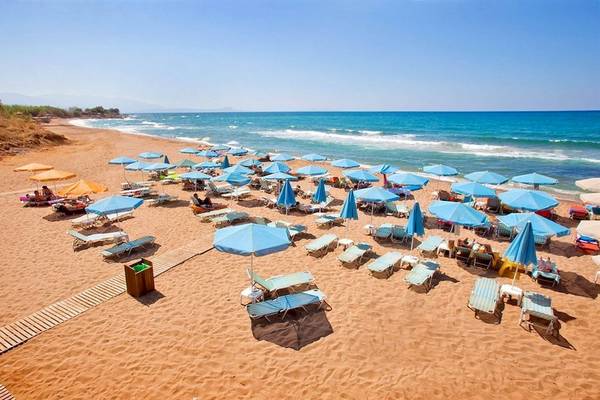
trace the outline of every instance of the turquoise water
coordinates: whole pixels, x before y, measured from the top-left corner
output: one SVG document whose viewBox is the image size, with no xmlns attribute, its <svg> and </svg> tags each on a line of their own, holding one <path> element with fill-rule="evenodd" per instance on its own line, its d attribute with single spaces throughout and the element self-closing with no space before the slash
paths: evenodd
<svg viewBox="0 0 600 400">
<path fill-rule="evenodd" d="M 451 165 L 464 174 L 478 170 L 489 169 L 510 177 L 515 175 L 536 171 L 559 179 L 558 189 L 574 189 L 573 180 L 600 175 L 600 111 L 580 112 L 275 112 L 253 113 L 174 113 L 134 114 L 125 119 L 87 120 L 78 122 L 88 126 L 112 128 L 127 132 L 188 139 L 202 139 L 215 143 L 237 142 L 244 147 L 269 152 L 288 152 L 296 155 L 317 152 L 332 158 L 351 158 L 366 164 L 390 163 L 404 169 L 417 171 L 427 164 L 440 163 Z"/>
</svg>

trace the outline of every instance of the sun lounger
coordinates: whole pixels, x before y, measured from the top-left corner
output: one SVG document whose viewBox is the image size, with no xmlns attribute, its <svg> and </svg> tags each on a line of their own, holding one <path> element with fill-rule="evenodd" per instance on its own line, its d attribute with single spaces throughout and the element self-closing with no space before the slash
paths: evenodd
<svg viewBox="0 0 600 400">
<path fill-rule="evenodd" d="M 305 245 L 305 250 L 306 248 L 308 254 L 316 256 L 322 253 L 327 253 L 330 248 L 335 248 L 338 238 L 335 234 L 326 234 L 318 238 Z"/>
<path fill-rule="evenodd" d="M 97 244 L 108 243 L 120 243 L 128 240 L 128 236 L 125 232 L 121 231 L 112 232 L 106 233 L 100 233 L 88 235 L 83 234 L 73 230 L 70 230 L 66 233 L 74 238 L 73 245 L 73 249 L 77 250 Z"/>
<path fill-rule="evenodd" d="M 225 193 L 229 193 L 233 191 L 234 191 L 234 187 L 232 185 L 226 184 L 221 185 L 217 186 L 214 182 L 210 181 L 208 183 L 208 192 L 213 193 L 217 195 L 221 195 Z"/>
<path fill-rule="evenodd" d="M 366 254 L 371 251 L 372 247 L 370 244 L 362 242 L 364 243 L 359 243 L 350 247 L 338 256 L 338 260 L 345 266 L 352 266 L 356 265 L 358 268 L 358 265 L 364 256 Z"/>
<path fill-rule="evenodd" d="M 121 190 L 127 190 L 153 186 L 156 183 L 149 181 L 141 181 L 137 182 L 122 182 L 121 185 Z"/>
<path fill-rule="evenodd" d="M 330 214 L 325 214 L 327 215 L 322 215 L 318 217 L 315 221 L 318 227 L 329 227 L 335 225 L 341 224 L 344 220 L 338 216 Z"/>
<path fill-rule="evenodd" d="M 262 196 L 261 199 L 266 207 L 271 208 L 273 208 L 277 206 L 277 199 L 276 197 L 272 197 Z"/>
<path fill-rule="evenodd" d="M 372 275 L 379 274 L 384 274 L 388 277 L 392 275 L 395 267 L 397 265 L 402 261 L 403 255 L 397 252 L 388 252 L 369 263 L 367 266 Z"/>
<path fill-rule="evenodd" d="M 394 243 L 398 243 L 406 241 L 407 239 L 411 237 L 411 236 L 407 234 L 406 229 L 404 226 L 400 225 L 394 225 L 392 229 L 391 240 Z"/>
<path fill-rule="evenodd" d="M 554 333 L 555 329 L 554 325 L 556 320 L 551 304 L 551 298 L 541 294 L 533 292 L 525 292 L 522 299 L 519 323 L 521 325 L 526 324 L 528 330 L 535 326 L 540 327 L 544 329 L 544 333 L 549 334 Z"/>
<path fill-rule="evenodd" d="M 150 187 L 141 187 L 139 188 L 124 190 L 122 190 L 119 194 L 123 196 L 127 196 L 131 197 L 140 198 L 148 196 L 154 194 Z"/>
<path fill-rule="evenodd" d="M 102 256 L 105 258 L 118 258 L 124 255 L 128 255 L 135 251 L 136 251 L 147 246 L 150 246 L 154 244 L 156 238 L 153 236 L 145 236 L 138 239 L 120 244 L 112 247 L 101 252 Z"/>
<path fill-rule="evenodd" d="M 146 204 L 148 204 L 148 206 L 156 206 L 164 204 L 172 201 L 176 201 L 178 198 L 178 196 L 165 194 L 160 194 L 157 198 L 153 199 L 146 200 Z"/>
<path fill-rule="evenodd" d="M 251 192 L 250 190 L 246 188 L 240 188 L 232 191 L 228 193 L 224 193 L 223 192 L 222 197 L 227 198 L 232 198 L 238 200 L 241 198 L 248 196 L 252 193 Z"/>
<path fill-rule="evenodd" d="M 228 208 L 221 208 L 214 210 L 210 211 L 201 213 L 196 215 L 201 221 L 202 222 L 209 222 L 213 219 L 220 216 L 225 215 L 235 210 Z"/>
<path fill-rule="evenodd" d="M 392 202 L 388 202 L 386 203 L 385 204 L 386 210 L 386 214 L 398 217 L 405 217 L 409 215 L 409 211 L 407 207 L 405 205 Z"/>
<path fill-rule="evenodd" d="M 325 302 L 327 296 L 319 290 L 314 289 L 282 296 L 273 299 L 247 305 L 247 311 L 251 319 L 264 318 L 269 319 L 269 317 L 281 315 L 282 319 L 286 316 L 288 311 L 301 308 L 306 311 L 306 307 L 313 304 L 318 305 L 319 309 Z"/>
<path fill-rule="evenodd" d="M 481 312 L 495 315 L 499 317 L 497 313 L 497 308 L 500 298 L 500 286 L 495 279 L 485 278 L 478 278 L 471 292 L 467 307 L 475 312 L 475 317 L 477 317 L 479 312 Z"/>
<path fill-rule="evenodd" d="M 471 260 L 472 255 L 472 251 L 470 248 L 462 246 L 456 246 L 456 260 L 462 262 L 468 265 Z"/>
<path fill-rule="evenodd" d="M 248 270 L 248 274 L 251 279 L 265 290 L 270 293 L 276 292 L 283 289 L 289 289 L 296 286 L 309 284 L 314 281 L 313 275 L 309 272 L 298 272 L 290 274 L 274 276 L 266 279 L 263 278 L 256 273 Z"/>
<path fill-rule="evenodd" d="M 438 247 L 444 242 L 443 238 L 436 236 L 430 236 L 417 247 L 417 248 L 421 253 L 422 254 L 436 254 L 437 252 Z"/>
<path fill-rule="evenodd" d="M 217 227 L 221 227 L 226 226 L 249 219 L 249 214 L 242 212 L 233 211 L 226 214 L 215 217 L 210 221 Z"/>
<path fill-rule="evenodd" d="M 289 236 L 293 241 L 294 237 L 304 232 L 307 230 L 306 226 L 299 224 L 292 224 L 288 222 L 284 221 L 274 221 L 276 222 L 271 222 L 267 224 L 268 226 L 275 227 L 283 228 L 287 229 Z"/>
<path fill-rule="evenodd" d="M 377 228 L 373 234 L 373 237 L 377 240 L 386 240 L 391 239 L 392 233 L 392 231 L 394 227 L 394 225 L 389 223 L 384 223 Z"/>
<path fill-rule="evenodd" d="M 112 223 L 129 217 L 133 214 L 133 210 L 129 211 L 104 215 L 102 216 L 97 214 L 91 213 L 86 214 L 82 216 L 71 220 L 72 227 L 80 227 L 84 229 L 90 228 L 96 226 L 100 226 Z"/>
<path fill-rule="evenodd" d="M 494 259 L 493 255 L 489 253 L 476 251 L 472 253 L 473 261 L 473 265 L 476 267 L 480 267 L 488 269 L 493 265 Z"/>
<path fill-rule="evenodd" d="M 532 279 L 541 284 L 550 284 L 553 286 L 560 285 L 560 276 L 559 272 L 555 263 L 551 263 L 551 271 L 544 271 L 539 268 L 539 266 L 535 265 L 533 266 L 531 274 Z"/>
<path fill-rule="evenodd" d="M 439 269 L 439 264 L 433 261 L 429 260 L 418 263 L 406 276 L 404 280 L 408 283 L 409 287 L 414 286 L 424 286 L 428 292 L 432 286 L 433 277 Z"/>
</svg>

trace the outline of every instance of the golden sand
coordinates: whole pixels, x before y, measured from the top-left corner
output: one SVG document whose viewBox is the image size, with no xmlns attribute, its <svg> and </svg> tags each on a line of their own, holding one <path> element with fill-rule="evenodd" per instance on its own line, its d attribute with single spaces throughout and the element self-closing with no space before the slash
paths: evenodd
<svg viewBox="0 0 600 400">
<path fill-rule="evenodd" d="M 249 284 L 244 271 L 249 259 L 212 251 L 193 259 L 156 278 L 157 292 L 141 302 L 123 294 L 53 329 L 0 356 L 0 382 L 19 399 L 158 399 L 293 398 L 316 399 L 430 399 L 434 398 L 499 399 L 543 398 L 600 399 L 600 364 L 598 287 L 592 283 L 596 270 L 589 256 L 576 252 L 571 236 L 553 240 L 550 250 L 538 251 L 558 263 L 564 283 L 562 289 L 543 288 L 523 275 L 517 285 L 551 296 L 560 324 L 560 338 L 549 340 L 518 327 L 519 307 L 507 303 L 499 325 L 476 320 L 466 304 L 476 277 L 496 274 L 458 265 L 455 259 L 439 258 L 442 274 L 429 294 L 406 288 L 403 269 L 387 280 L 372 278 L 364 265 L 357 270 L 344 269 L 337 261 L 340 248 L 320 259 L 305 255 L 304 246 L 310 239 L 302 238 L 287 251 L 255 259 L 255 269 L 264 276 L 308 270 L 315 276 L 318 287 L 327 294 L 331 311 L 307 314 L 297 320 L 253 325 L 239 302 L 239 292 Z M 179 142 L 69 126 L 60 122 L 49 128 L 72 139 L 70 144 L 0 160 L 0 241 L 1 245 L 0 270 L 0 325 L 6 324 L 122 272 L 122 264 L 103 262 L 99 246 L 74 253 L 66 230 L 70 228 L 69 219 L 56 219 L 49 208 L 22 208 L 14 191 L 33 186 L 27 179 L 28 173 L 13 173 L 15 166 L 37 161 L 76 173 L 78 177 L 106 184 L 111 194 L 117 192 L 124 175 L 120 167 L 106 165 L 110 158 L 158 149 L 166 152 L 174 163 L 184 157 L 176 151 L 185 145 Z M 151 252 L 158 255 L 194 240 L 212 241 L 214 227 L 200 222 L 185 204 L 162 207 L 139 207 L 132 218 L 117 224 L 133 238 L 153 234 L 161 246 Z M 319 236 L 326 231 L 315 227 L 314 217 L 296 213 L 286 216 L 249 200 L 231 206 L 254 215 L 306 224 L 311 235 Z M 372 243 L 377 256 L 392 250 L 410 253 L 408 248 L 376 243 L 361 230 L 371 217 L 361 213 L 359 221 L 329 230 L 339 236 Z M 426 211 L 431 192 L 449 184 L 435 181 L 414 195 Z M 163 190 L 187 200 L 189 194 L 176 186 L 161 186 Z M 503 252 L 509 242 L 477 238 Z M 332 193 L 340 206 L 346 193 L 335 188 Z M 374 216 L 374 224 L 390 221 L 393 217 Z M 426 233 L 450 237 L 448 232 L 432 229 Z M 557 209 L 564 218 L 568 207 L 565 203 Z M 462 229 L 462 236 L 473 236 L 472 232 Z M 510 278 L 499 278 L 502 284 L 510 282 Z"/>
</svg>

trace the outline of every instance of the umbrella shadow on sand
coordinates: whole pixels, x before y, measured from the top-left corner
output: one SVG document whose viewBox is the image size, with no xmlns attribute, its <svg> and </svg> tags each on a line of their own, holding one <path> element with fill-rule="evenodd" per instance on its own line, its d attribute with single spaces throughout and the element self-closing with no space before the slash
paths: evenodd
<svg viewBox="0 0 600 400">
<path fill-rule="evenodd" d="M 254 320 L 250 323 L 253 335 L 257 340 L 264 340 L 285 348 L 290 348 L 295 350 L 299 350 L 308 345 L 316 341 L 333 333 L 333 329 L 327 318 L 325 309 L 311 312 L 290 311 L 284 319 L 272 322 Z"/>
<path fill-rule="evenodd" d="M 595 299 L 597 298 L 600 291 L 600 287 L 595 283 L 590 281 L 583 276 L 575 272 L 561 271 L 560 274 L 561 279 L 560 286 L 555 287 L 547 286 L 549 289 L 568 294 Z"/>
</svg>

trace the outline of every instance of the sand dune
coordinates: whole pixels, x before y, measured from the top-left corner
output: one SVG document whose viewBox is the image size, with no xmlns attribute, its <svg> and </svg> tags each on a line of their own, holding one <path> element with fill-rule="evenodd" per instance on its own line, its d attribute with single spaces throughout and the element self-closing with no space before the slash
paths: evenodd
<svg viewBox="0 0 600 400">
<path fill-rule="evenodd" d="M 572 236 L 555 240 L 548 253 L 560 267 L 565 284 L 561 290 L 543 288 L 523 275 L 518 286 L 550 295 L 561 325 L 559 339 L 547 340 L 518 326 L 519 308 L 510 303 L 504 306 L 500 325 L 477 320 L 465 305 L 476 277 L 496 274 L 458 265 L 454 259 L 439 258 L 442 274 L 428 294 L 406 288 L 403 269 L 386 280 L 372 277 L 363 265 L 357 270 L 344 268 L 336 260 L 341 248 L 318 259 L 306 255 L 303 247 L 310 239 L 302 238 L 287 251 L 255 259 L 255 269 L 265 276 L 307 270 L 316 277 L 316 285 L 328 295 L 329 311 L 296 314 L 279 323 L 251 323 L 238 295 L 248 283 L 244 270 L 250 259 L 212 251 L 189 261 L 156 278 L 157 292 L 139 301 L 124 294 L 0 356 L 0 380 L 18 399 L 131 398 L 221 399 L 225 398 L 414 399 L 448 398 L 489 399 L 555 398 L 599 399 L 600 351 L 598 344 L 598 287 L 591 282 L 596 270 L 590 258 L 574 251 Z M 99 247 L 73 252 L 67 231 L 69 220 L 51 220 L 49 208 L 23 209 L 13 195 L 0 195 L 1 281 L 0 326 L 19 319 L 48 304 L 71 295 L 122 271 L 122 264 L 102 262 Z M 68 136 L 74 143 L 62 147 L 20 155 L 0 161 L 0 193 L 31 186 L 24 175 L 11 172 L 16 165 L 37 161 L 76 172 L 79 176 L 105 183 L 114 193 L 122 179 L 122 169 L 105 164 L 116 155 L 134 155 L 142 151 L 163 149 L 173 161 L 183 158 L 176 152 L 183 145 L 173 141 L 58 125 L 51 129 Z M 211 243 L 214 227 L 198 222 L 186 205 L 175 207 L 140 207 L 132 218 L 118 224 L 133 238 L 149 234 L 157 237 L 156 255 L 198 239 Z M 330 230 L 340 236 L 371 243 L 377 256 L 392 250 L 411 253 L 406 247 L 377 243 L 363 233 L 362 227 L 371 218 L 361 213 L 361 220 Z M 326 231 L 315 227 L 314 217 L 297 214 L 286 216 L 250 202 L 232 206 L 258 216 L 307 224 L 311 235 L 318 236 Z M 416 198 L 426 210 L 431 191 L 449 184 L 433 181 L 425 190 L 416 192 Z M 509 242 L 477 238 L 502 251 Z M 188 198 L 177 186 L 163 186 L 166 192 Z M 427 233 L 450 237 L 448 233 L 433 228 Z M 335 188 L 333 196 L 343 201 L 345 194 Z M 374 216 L 375 225 L 391 219 Z M 558 211 L 564 216 L 567 206 L 562 204 Z"/>
</svg>

